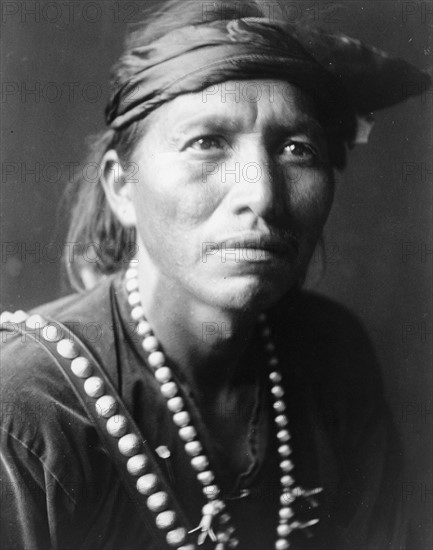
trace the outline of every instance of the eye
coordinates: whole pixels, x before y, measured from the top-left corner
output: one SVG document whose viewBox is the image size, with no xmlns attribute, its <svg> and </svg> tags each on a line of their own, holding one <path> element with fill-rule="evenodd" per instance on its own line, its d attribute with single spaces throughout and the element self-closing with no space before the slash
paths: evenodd
<svg viewBox="0 0 433 550">
<path fill-rule="evenodd" d="M 216 136 L 201 136 L 191 140 L 186 144 L 185 148 L 189 148 L 198 151 L 206 151 L 221 150 L 226 147 L 227 143 L 222 137 Z"/>
<path fill-rule="evenodd" d="M 306 160 L 312 160 L 318 158 L 319 154 L 316 148 L 313 146 L 311 144 L 299 141 L 291 141 L 285 145 L 283 149 L 283 152 L 288 154 L 299 159 Z"/>
</svg>

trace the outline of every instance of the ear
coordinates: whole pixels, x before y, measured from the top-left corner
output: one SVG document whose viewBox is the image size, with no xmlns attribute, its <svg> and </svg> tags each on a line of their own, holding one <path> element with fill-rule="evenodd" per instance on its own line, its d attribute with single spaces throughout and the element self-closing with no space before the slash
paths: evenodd
<svg viewBox="0 0 433 550">
<path fill-rule="evenodd" d="M 101 167 L 101 182 L 108 202 L 112 210 L 120 222 L 125 227 L 136 227 L 136 216 L 133 198 L 133 183 L 125 174 L 120 160 L 115 150 L 111 149 L 105 153 L 102 160 Z"/>
</svg>

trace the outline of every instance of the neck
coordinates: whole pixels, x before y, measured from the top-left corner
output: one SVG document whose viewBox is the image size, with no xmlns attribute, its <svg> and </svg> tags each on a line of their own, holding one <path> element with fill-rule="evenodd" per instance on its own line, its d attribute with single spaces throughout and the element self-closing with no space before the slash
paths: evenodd
<svg viewBox="0 0 433 550">
<path fill-rule="evenodd" d="M 257 315 L 255 314 L 220 308 L 203 302 L 190 294 L 179 291 L 163 278 L 154 281 L 148 274 L 139 273 L 139 283 L 141 300 L 145 315 L 163 348 L 165 355 L 177 366 L 193 388 L 210 395 L 232 387 L 246 376 L 250 362 L 243 360 L 252 343 L 257 324 Z"/>
</svg>

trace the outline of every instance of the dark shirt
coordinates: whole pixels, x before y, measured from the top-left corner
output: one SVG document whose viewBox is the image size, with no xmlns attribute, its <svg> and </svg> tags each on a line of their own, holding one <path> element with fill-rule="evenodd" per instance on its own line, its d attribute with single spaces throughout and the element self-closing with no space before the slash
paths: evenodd
<svg viewBox="0 0 433 550">
<path fill-rule="evenodd" d="M 379 370 L 369 343 L 358 321 L 341 306 L 309 292 L 293 291 L 269 312 L 285 387 L 296 484 L 306 489 L 323 487 L 318 507 L 298 512 L 309 518 L 318 517 L 321 521 L 307 532 L 293 533 L 291 550 L 394 550 L 408 548 L 406 521 L 399 492 L 401 453 L 385 403 Z M 91 550 L 163 550 L 144 526 L 144 522 L 127 493 L 90 420 L 56 365 L 40 344 L 21 335 L 3 332 L 2 367 L 2 550 L 22 549 Z M 158 458 L 192 527 L 199 524 L 205 499 L 161 393 L 140 346 L 141 339 L 134 331 L 121 276 L 104 279 L 93 291 L 65 298 L 34 310 L 69 326 L 90 348 L 111 379 L 152 449 L 165 445 L 170 451 L 170 459 Z M 240 550 L 272 550 L 275 546 L 280 494 L 280 471 L 271 401 L 266 381 L 266 368 L 258 372 L 256 400 L 248 418 L 247 467 L 240 471 L 230 459 L 230 444 L 213 434 L 196 406 L 197 400 L 173 364 L 173 369 L 240 539 Z M 241 421 L 244 413 L 241 404 L 223 413 L 229 422 Z M 247 488 L 250 494 L 240 498 Z"/>
</svg>

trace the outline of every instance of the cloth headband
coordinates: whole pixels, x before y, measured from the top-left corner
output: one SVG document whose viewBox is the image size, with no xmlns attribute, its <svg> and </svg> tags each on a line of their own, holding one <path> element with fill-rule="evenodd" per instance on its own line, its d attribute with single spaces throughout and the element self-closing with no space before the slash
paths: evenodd
<svg viewBox="0 0 433 550">
<path fill-rule="evenodd" d="M 196 92 L 228 80 L 267 79 L 285 80 L 308 91 L 320 105 L 325 106 L 327 115 L 341 120 L 350 113 L 368 120 L 372 111 L 386 107 L 422 92 L 421 86 L 429 87 L 430 77 L 404 61 L 390 58 L 383 52 L 343 35 L 327 34 L 319 30 L 305 29 L 282 23 L 278 24 L 265 18 L 245 18 L 228 21 L 216 21 L 206 24 L 192 25 L 169 32 L 150 44 L 133 48 L 121 58 L 119 65 L 127 70 L 128 78 L 114 92 L 106 109 L 106 122 L 112 129 L 120 129 L 145 116 L 162 104 L 184 93 Z M 403 89 L 402 84 L 406 81 L 413 85 Z"/>
</svg>

